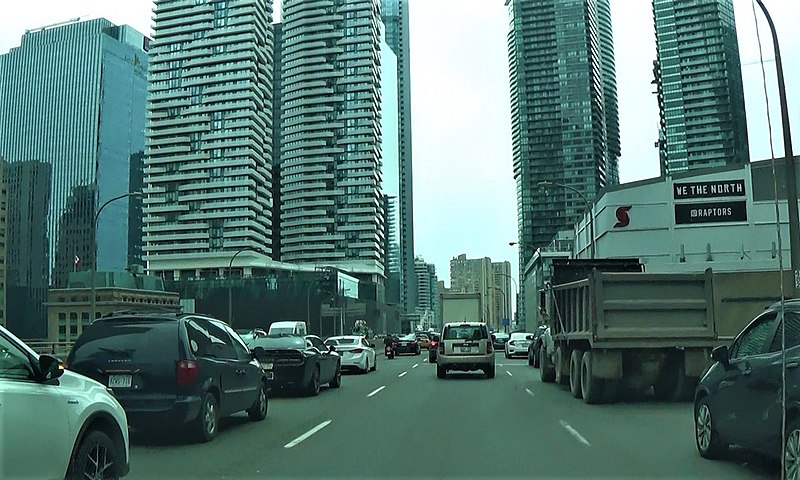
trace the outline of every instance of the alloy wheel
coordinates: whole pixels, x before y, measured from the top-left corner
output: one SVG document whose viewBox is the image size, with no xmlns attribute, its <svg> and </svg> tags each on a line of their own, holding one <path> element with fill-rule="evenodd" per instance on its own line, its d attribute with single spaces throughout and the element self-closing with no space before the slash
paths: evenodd
<svg viewBox="0 0 800 480">
<path fill-rule="evenodd" d="M 96 445 L 89 451 L 84 476 L 88 480 L 101 480 L 114 477 L 114 465 L 113 460 L 109 458 L 109 453 L 105 446 L 101 445 Z"/>
<path fill-rule="evenodd" d="M 206 430 L 209 434 L 213 435 L 216 431 L 217 425 L 216 412 L 216 408 L 213 401 L 210 396 L 207 402 L 204 414 L 204 422 Z"/>
<path fill-rule="evenodd" d="M 700 450 L 703 452 L 707 451 L 710 447 L 712 434 L 712 419 L 710 410 L 706 404 L 701 404 L 697 410 L 696 418 L 695 420 L 697 444 Z"/>
<path fill-rule="evenodd" d="M 800 429 L 794 428 L 787 437 L 784 454 L 785 470 L 785 480 L 800 480 Z"/>
</svg>

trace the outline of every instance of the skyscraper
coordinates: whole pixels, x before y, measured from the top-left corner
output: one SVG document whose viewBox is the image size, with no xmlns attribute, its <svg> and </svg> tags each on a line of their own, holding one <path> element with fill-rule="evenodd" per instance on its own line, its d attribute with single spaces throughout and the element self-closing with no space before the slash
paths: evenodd
<svg viewBox="0 0 800 480">
<path fill-rule="evenodd" d="M 272 255 L 272 116 L 273 36 L 271 0 L 188 2 L 181 0 L 161 0 L 156 3 L 149 80 L 147 143 L 145 166 L 146 201 L 144 225 L 145 257 L 151 272 L 173 279 L 223 275 L 233 255 L 242 250 L 236 261 L 239 268 L 265 264 Z"/>
<path fill-rule="evenodd" d="M 281 235 L 282 261 L 312 263 L 334 266 L 351 272 L 379 276 L 384 276 L 384 213 L 382 179 L 381 83 L 382 79 L 380 5 L 378 0 L 339 0 L 325 1 L 285 0 L 282 10 L 282 70 Z"/>
<path fill-rule="evenodd" d="M 410 313 L 414 311 L 418 301 L 416 296 L 417 288 L 415 282 L 417 277 L 414 273 L 415 252 L 414 241 L 413 180 L 410 75 L 409 30 L 409 11 L 408 0 L 381 0 L 382 15 L 386 30 L 386 39 L 397 58 L 397 81 L 399 141 L 399 161 L 400 191 L 398 201 L 399 206 L 400 242 L 400 252 L 403 268 L 401 274 L 401 302 L 406 312 Z"/>
<path fill-rule="evenodd" d="M 618 183 L 618 159 L 620 152 L 617 99 L 609 0 L 506 0 L 510 19 L 508 37 L 512 123 L 513 169 L 517 186 L 518 232 L 520 247 L 519 265 L 524 266 L 537 248 L 547 246 L 559 230 L 570 228 L 586 209 L 586 203 L 580 195 L 561 187 L 539 188 L 541 181 L 557 182 L 576 189 L 591 201 L 603 187 Z M 525 319 L 521 304 L 518 314 Z"/>
<path fill-rule="evenodd" d="M 148 39 L 128 26 L 116 26 L 104 18 L 86 21 L 72 21 L 27 31 L 22 38 L 21 45 L 0 58 L 0 132 L 0 151 L 12 169 L 15 162 L 35 161 L 50 164 L 49 180 L 53 181 L 47 211 L 47 231 L 43 233 L 48 242 L 46 282 L 55 286 L 64 286 L 67 274 L 76 268 L 75 258 L 80 257 L 79 268 L 95 267 L 104 270 L 123 270 L 139 248 L 141 232 L 131 235 L 129 217 L 140 217 L 129 198 L 117 201 L 105 208 L 94 229 L 94 218 L 99 207 L 109 199 L 140 187 L 130 170 L 131 158 L 143 153 L 148 54 Z M 97 259 L 93 258 L 93 239 L 97 244 Z"/>
<path fill-rule="evenodd" d="M 694 169 L 749 162 L 749 154 L 742 76 L 732 0 L 653 0 L 657 53 L 654 71 L 658 94 L 661 119 L 658 144 L 663 175 Z"/>
<path fill-rule="evenodd" d="M 5 181 L 5 172 L 6 164 L 4 159 L 0 156 L 0 325 L 6 325 L 6 307 L 7 285 L 7 226 L 8 205 L 7 204 L 7 189 Z"/>
<path fill-rule="evenodd" d="M 23 161 L 6 164 L 3 178 L 8 197 L 7 236 L 7 307 L 6 324 L 9 329 L 26 338 L 44 338 L 46 334 L 46 314 L 43 303 L 46 299 L 49 283 L 49 256 L 48 215 L 50 203 L 53 164 L 36 161 Z"/>
</svg>

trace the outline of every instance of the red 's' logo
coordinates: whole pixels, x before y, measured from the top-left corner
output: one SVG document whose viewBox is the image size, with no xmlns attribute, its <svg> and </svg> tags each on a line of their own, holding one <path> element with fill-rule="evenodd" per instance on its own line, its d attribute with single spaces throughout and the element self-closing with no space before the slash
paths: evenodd
<svg viewBox="0 0 800 480">
<path fill-rule="evenodd" d="M 614 226 L 614 228 L 622 228 L 628 226 L 630 222 L 630 218 L 628 212 L 633 206 L 621 206 L 616 209 L 616 214 L 617 222 Z"/>
</svg>

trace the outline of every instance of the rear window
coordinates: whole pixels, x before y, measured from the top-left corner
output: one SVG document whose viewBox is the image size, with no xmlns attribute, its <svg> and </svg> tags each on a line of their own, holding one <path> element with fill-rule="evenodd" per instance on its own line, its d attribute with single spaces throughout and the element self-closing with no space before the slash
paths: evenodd
<svg viewBox="0 0 800 480">
<path fill-rule="evenodd" d="M 275 328 L 270 328 L 270 332 L 269 330 L 270 335 L 283 334 L 290 334 L 294 333 L 294 328 L 292 327 L 273 327 Z"/>
<path fill-rule="evenodd" d="M 488 331 L 482 326 L 449 326 L 445 328 L 444 335 L 444 340 L 482 340 L 488 338 Z"/>
<path fill-rule="evenodd" d="M 84 331 L 75 344 L 69 356 L 69 363 L 74 364 L 97 359 L 111 357 L 122 357 L 129 358 L 133 363 L 150 362 L 157 359 L 162 360 L 178 360 L 178 323 L 174 321 L 150 321 L 138 319 L 116 319 L 95 322 Z"/>
<path fill-rule="evenodd" d="M 357 338 L 331 338 L 324 342 L 328 345 L 349 345 L 356 344 L 359 339 Z"/>
<path fill-rule="evenodd" d="M 306 349 L 306 341 L 304 337 L 296 336 L 272 336 L 256 338 L 250 342 L 248 346 L 252 349 L 259 346 L 265 349 Z"/>
<path fill-rule="evenodd" d="M 513 340 L 525 340 L 528 335 L 532 335 L 529 333 L 515 333 L 511 335 L 510 339 Z"/>
</svg>

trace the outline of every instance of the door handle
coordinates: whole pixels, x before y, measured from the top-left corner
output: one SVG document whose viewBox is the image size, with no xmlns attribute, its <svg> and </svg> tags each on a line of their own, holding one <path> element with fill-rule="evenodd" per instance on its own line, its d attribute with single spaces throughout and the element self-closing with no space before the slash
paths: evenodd
<svg viewBox="0 0 800 480">
<path fill-rule="evenodd" d="M 788 362 L 786 365 L 786 369 L 793 369 L 798 367 L 799 365 L 800 367 L 800 362 L 796 361 L 791 361 L 793 362 Z"/>
<path fill-rule="evenodd" d="M 236 372 L 239 375 L 243 375 L 247 372 L 245 370 L 241 369 L 237 369 Z"/>
</svg>

